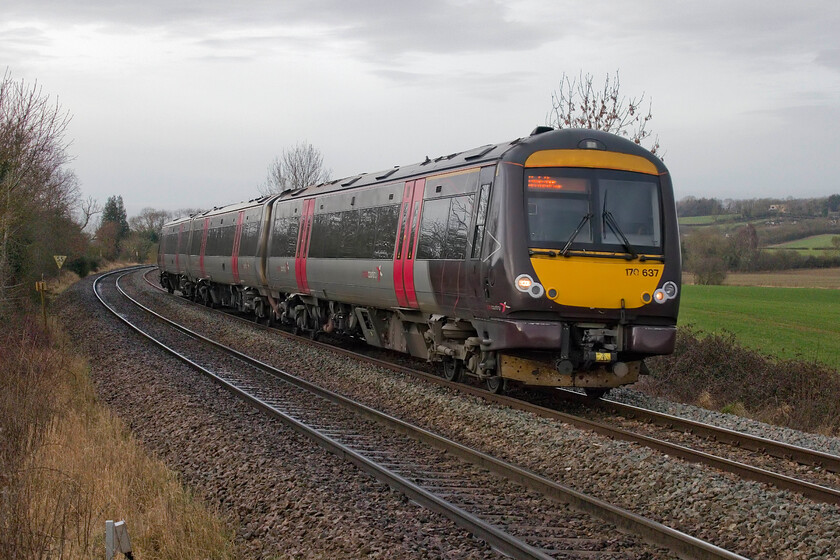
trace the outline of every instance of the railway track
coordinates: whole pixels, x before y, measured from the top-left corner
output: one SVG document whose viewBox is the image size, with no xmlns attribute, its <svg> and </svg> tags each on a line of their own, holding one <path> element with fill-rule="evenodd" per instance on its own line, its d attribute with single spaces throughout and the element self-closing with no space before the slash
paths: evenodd
<svg viewBox="0 0 840 560">
<path fill-rule="evenodd" d="M 609 523 L 683 558 L 742 558 L 735 554 L 615 506 L 567 488 L 548 479 L 341 396 L 223 346 L 171 322 L 139 304 L 118 287 L 118 280 L 113 289 L 97 283 L 96 288 L 102 303 L 125 322 L 241 398 L 281 420 L 429 509 L 443 514 L 504 553 L 519 558 L 587 557 L 594 555 L 626 556 L 625 549 L 610 550 L 608 541 L 615 541 L 615 529 L 602 524 Z M 610 536 L 580 538 L 578 531 L 566 529 L 598 518 L 602 533 Z M 175 329 L 185 350 L 177 351 L 157 339 L 171 338 Z M 136 317 L 140 308 L 153 319 Z M 124 303 L 105 301 L 117 299 L 118 291 Z M 132 325 L 134 321 L 143 324 L 142 328 Z"/>
<path fill-rule="evenodd" d="M 840 504 L 840 476 L 833 476 L 840 472 L 840 457 L 826 453 L 678 417 L 609 400 L 594 400 L 569 390 L 552 390 L 541 405 L 519 397 L 492 394 L 481 388 L 462 383 L 449 382 L 437 375 L 343 348 L 305 338 L 307 342 L 390 370 L 397 371 L 492 402 L 572 425 L 614 439 L 632 442 L 687 461 L 704 464 L 741 477 L 799 493 L 815 501 L 831 504 Z M 573 402 L 583 407 L 579 413 L 570 413 L 557 409 L 566 406 L 561 402 Z M 144 280 L 155 289 L 162 289 L 144 275 Z M 817 469 L 804 472 L 797 465 L 805 465 Z M 295 337 L 290 333 L 274 330 L 286 336 Z M 659 427 L 655 432 L 649 429 L 650 424 Z M 810 476 L 813 481 L 799 477 Z M 769 463 L 768 458 L 779 459 Z"/>
</svg>

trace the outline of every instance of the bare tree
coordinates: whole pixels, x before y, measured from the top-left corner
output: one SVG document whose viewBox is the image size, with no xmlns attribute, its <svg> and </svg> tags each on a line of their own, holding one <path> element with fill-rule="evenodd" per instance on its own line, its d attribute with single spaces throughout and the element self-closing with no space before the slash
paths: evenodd
<svg viewBox="0 0 840 560">
<path fill-rule="evenodd" d="M 146 238 L 153 243 L 157 243 L 158 239 L 159 233 L 163 225 L 171 219 L 171 215 L 168 211 L 155 209 L 150 207 L 142 208 L 140 215 L 129 218 L 128 223 L 131 231 L 135 232 Z"/>
<path fill-rule="evenodd" d="M 556 128 L 586 128 L 600 130 L 627 137 L 639 145 L 649 142 L 646 148 L 654 154 L 659 155 L 660 146 L 658 136 L 652 138 L 647 126 L 652 117 L 649 101 L 646 113 L 643 107 L 645 92 L 638 97 L 627 98 L 621 94 L 619 73 L 617 70 L 614 77 L 606 76 L 603 87 L 599 89 L 593 83 L 593 75 L 580 73 L 577 78 L 571 78 L 566 73 L 562 74 L 559 88 L 552 93 L 552 108 L 546 119 L 547 124 Z"/>
<path fill-rule="evenodd" d="M 79 207 L 80 217 L 80 229 L 83 230 L 87 227 L 93 217 L 102 212 L 102 208 L 93 196 L 89 196 L 85 201 L 81 202 Z"/>
<path fill-rule="evenodd" d="M 292 148 L 284 149 L 281 154 L 269 166 L 266 181 L 259 188 L 259 192 L 263 195 L 278 193 L 288 189 L 296 189 L 328 181 L 332 170 L 324 168 L 323 157 L 318 149 L 305 141 L 297 144 Z"/>
<path fill-rule="evenodd" d="M 0 235 L 2 239 L 0 246 L 0 303 L 6 299 L 8 287 L 19 281 L 24 263 L 17 258 L 13 261 L 11 256 L 13 247 L 18 255 L 23 254 L 18 250 L 23 244 L 21 233 L 28 225 L 34 212 L 48 212 L 53 215 L 66 217 L 78 201 L 78 183 L 74 174 L 62 167 L 70 161 L 64 136 L 71 117 L 57 103 L 53 104 L 36 83 L 30 86 L 23 81 L 13 81 L 7 70 L 0 81 Z"/>
<path fill-rule="evenodd" d="M 95 233 L 95 244 L 99 249 L 99 256 L 108 260 L 113 260 L 117 258 L 119 251 L 119 225 L 115 222 L 107 221 L 102 223 Z"/>
</svg>

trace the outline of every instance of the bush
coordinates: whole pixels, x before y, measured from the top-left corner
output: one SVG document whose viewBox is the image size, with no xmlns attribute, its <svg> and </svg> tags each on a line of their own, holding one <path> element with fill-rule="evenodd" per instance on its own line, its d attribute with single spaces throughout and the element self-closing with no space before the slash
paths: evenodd
<svg viewBox="0 0 840 560">
<path fill-rule="evenodd" d="M 716 410 L 744 410 L 747 417 L 796 429 L 833 435 L 840 434 L 840 372 L 826 365 L 803 360 L 769 358 L 741 346 L 732 333 L 709 334 L 694 330 L 691 326 L 679 328 L 675 352 L 669 356 L 658 357 L 647 361 L 653 375 L 643 379 L 640 388 L 655 395 Z"/>
<path fill-rule="evenodd" d="M 81 256 L 66 262 L 64 267 L 76 273 L 80 278 L 84 278 L 91 272 L 96 270 L 100 265 L 100 260 L 91 256 Z"/>
<path fill-rule="evenodd" d="M 696 283 L 706 285 L 718 285 L 723 283 L 727 273 L 726 257 L 729 244 L 722 231 L 717 228 L 705 228 L 694 233 L 683 241 L 683 248 L 685 259 L 685 269 L 694 274 Z"/>
</svg>

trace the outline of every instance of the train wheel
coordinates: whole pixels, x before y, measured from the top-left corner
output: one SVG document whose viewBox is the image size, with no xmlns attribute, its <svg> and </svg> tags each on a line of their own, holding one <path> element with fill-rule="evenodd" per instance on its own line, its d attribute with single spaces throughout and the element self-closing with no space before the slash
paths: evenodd
<svg viewBox="0 0 840 560">
<path fill-rule="evenodd" d="M 486 378 L 486 387 L 489 392 L 496 394 L 502 394 L 506 389 L 507 382 L 503 377 L 499 376 L 494 376 Z"/>
<path fill-rule="evenodd" d="M 599 399 L 606 395 L 609 391 L 609 388 L 584 388 L 584 391 L 587 396 L 592 399 Z"/>
<path fill-rule="evenodd" d="M 463 380 L 463 361 L 449 357 L 443 359 L 443 377 L 448 381 L 457 383 Z"/>
</svg>

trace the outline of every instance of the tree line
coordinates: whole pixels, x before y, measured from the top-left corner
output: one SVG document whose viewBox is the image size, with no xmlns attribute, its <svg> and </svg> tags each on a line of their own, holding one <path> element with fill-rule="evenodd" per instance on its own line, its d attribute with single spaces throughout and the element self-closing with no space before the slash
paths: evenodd
<svg viewBox="0 0 840 560">
<path fill-rule="evenodd" d="M 690 232 L 682 234 L 681 243 L 685 271 L 693 274 L 697 284 L 721 284 L 729 272 L 760 272 L 795 269 L 840 267 L 840 225 L 837 220 L 811 219 L 793 224 L 779 225 L 758 229 L 751 223 L 730 228 L 710 226 L 692 228 Z M 768 245 L 804 238 L 819 234 L 831 234 L 831 245 L 819 254 L 810 253 L 804 254 L 796 250 L 768 249 Z"/>
<path fill-rule="evenodd" d="M 7 69 L 0 81 L 0 238 L 0 312 L 18 306 L 31 289 L 30 282 L 39 278 L 42 270 L 55 270 L 54 254 L 75 254 L 82 251 L 86 240 L 76 219 L 81 200 L 77 177 L 67 166 L 71 159 L 68 150 L 69 143 L 65 135 L 72 116 L 42 91 L 39 85 L 14 80 Z"/>
<path fill-rule="evenodd" d="M 840 194 L 833 194 L 828 197 L 799 199 L 789 198 L 785 199 L 761 198 L 742 200 L 709 198 L 689 196 L 677 201 L 677 212 L 680 217 L 717 216 L 736 214 L 746 219 L 768 218 L 783 215 L 794 217 L 806 217 L 827 216 L 840 211 Z"/>
</svg>

